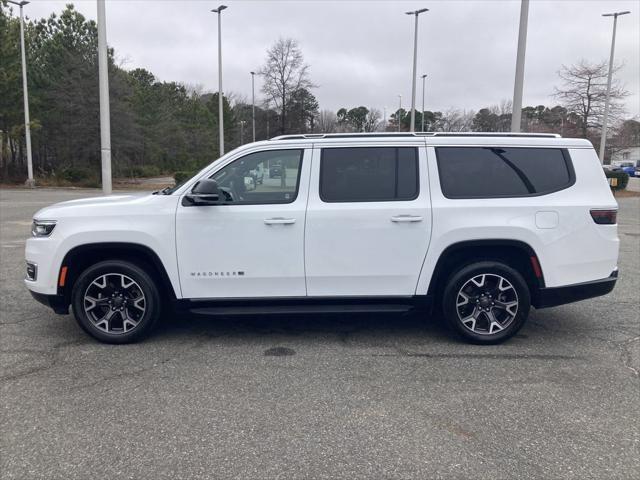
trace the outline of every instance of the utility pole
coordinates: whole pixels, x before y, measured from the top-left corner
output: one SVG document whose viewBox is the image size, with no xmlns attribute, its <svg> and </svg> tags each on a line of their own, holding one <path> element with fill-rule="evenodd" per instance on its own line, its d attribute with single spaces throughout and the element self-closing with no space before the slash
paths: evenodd
<svg viewBox="0 0 640 480">
<path fill-rule="evenodd" d="M 222 59 L 221 36 L 221 12 L 228 7 L 224 5 L 220 5 L 217 9 L 212 9 L 211 11 L 218 14 L 218 75 L 219 87 L 218 91 L 219 109 L 219 154 L 220 156 L 224 155 L 224 130 L 223 107 L 222 77 Z"/>
<path fill-rule="evenodd" d="M 98 40 L 99 87 L 100 121 L 101 143 L 102 190 L 105 195 L 110 195 L 112 191 L 111 147 L 110 128 L 109 84 L 108 79 L 108 64 L 106 30 L 105 0 L 97 0 Z"/>
<path fill-rule="evenodd" d="M 526 43 L 528 23 L 528 18 L 529 0 L 521 0 L 520 21 L 519 28 L 518 45 L 516 65 L 512 111 L 511 132 L 520 132 L 521 128 L 521 116 L 523 89 Z"/>
<path fill-rule="evenodd" d="M 398 122 L 398 132 L 402 131 L 401 130 L 402 110 L 402 95 L 398 95 L 399 99 L 399 106 L 397 122 Z"/>
<path fill-rule="evenodd" d="M 255 72 L 251 71 L 250 74 L 251 74 L 252 86 L 252 128 L 253 142 L 257 141 L 256 140 L 256 135 L 255 114 L 255 84 L 254 79 L 255 81 Z"/>
<path fill-rule="evenodd" d="M 607 87 L 605 105 L 605 109 L 602 128 L 599 155 L 601 163 L 604 163 L 605 150 L 607 127 L 608 117 L 610 106 L 610 95 L 614 58 L 615 43 L 617 22 L 617 17 L 622 15 L 629 14 L 631 11 L 622 11 L 624 12 L 619 12 L 603 14 L 602 16 L 609 17 L 614 16 L 612 39 L 608 72 Z"/>
<path fill-rule="evenodd" d="M 28 177 L 26 183 L 25 183 L 27 187 L 32 188 L 35 186 L 35 182 L 33 174 L 32 151 L 30 129 L 30 119 L 29 108 L 28 91 L 27 72 L 24 31 L 24 16 L 23 7 L 30 3 L 27 1 L 21 1 L 19 2 L 11 0 L 7 1 L 20 7 L 20 32 L 21 54 L 23 89 L 24 112 L 25 120 L 25 139 L 27 155 L 27 169 Z"/>
<path fill-rule="evenodd" d="M 414 38 L 413 65 L 412 72 L 412 92 L 411 109 L 410 132 L 415 132 L 415 107 L 416 85 L 417 56 L 418 38 L 418 18 L 419 14 L 428 11 L 427 7 L 422 9 L 410 12 L 404 12 L 408 15 L 415 15 Z"/>
</svg>

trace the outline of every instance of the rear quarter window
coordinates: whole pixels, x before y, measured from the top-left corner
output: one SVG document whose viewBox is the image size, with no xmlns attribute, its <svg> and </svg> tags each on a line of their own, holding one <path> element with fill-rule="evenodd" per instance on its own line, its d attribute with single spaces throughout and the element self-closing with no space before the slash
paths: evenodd
<svg viewBox="0 0 640 480">
<path fill-rule="evenodd" d="M 450 199 L 536 196 L 554 192 L 570 187 L 575 181 L 575 175 L 567 149 L 511 147 L 435 147 L 441 187 L 444 195 Z"/>
</svg>

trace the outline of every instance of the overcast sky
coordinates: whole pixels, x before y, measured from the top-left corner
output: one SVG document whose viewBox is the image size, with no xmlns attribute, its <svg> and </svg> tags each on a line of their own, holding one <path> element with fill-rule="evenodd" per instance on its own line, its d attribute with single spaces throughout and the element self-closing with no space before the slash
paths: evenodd
<svg viewBox="0 0 640 480">
<path fill-rule="evenodd" d="M 317 88 L 314 92 L 323 110 L 360 106 L 395 109 L 401 93 L 405 109 L 410 105 L 413 19 L 402 12 L 427 7 L 430 11 L 420 16 L 418 59 L 418 75 L 427 74 L 426 110 L 445 110 L 452 107 L 474 110 L 512 98 L 518 30 L 520 0 L 336 1 L 315 1 L 225 0 L 228 8 L 223 14 L 223 84 L 225 92 L 230 91 L 250 99 L 251 87 L 249 71 L 259 68 L 264 60 L 266 49 L 279 37 L 291 37 L 298 40 Z M 640 116 L 640 1 L 532 0 L 530 4 L 523 105 L 552 104 L 551 94 L 558 83 L 557 72 L 561 65 L 574 63 L 582 58 L 593 61 L 608 60 L 613 19 L 600 16 L 605 12 L 631 10 L 631 14 L 619 18 L 616 45 L 616 62 L 625 63 L 619 77 L 631 94 L 626 101 L 629 116 Z M 162 80 L 173 80 L 217 90 L 217 19 L 210 9 L 218 6 L 214 1 L 125 0 L 107 0 L 107 39 L 125 68 L 145 67 Z M 33 0 L 26 8 L 27 15 L 38 18 L 60 11 L 68 1 Z M 96 19 L 96 0 L 73 1 L 78 10 L 91 19 Z M 418 82 L 417 107 L 421 106 L 421 86 Z"/>
</svg>

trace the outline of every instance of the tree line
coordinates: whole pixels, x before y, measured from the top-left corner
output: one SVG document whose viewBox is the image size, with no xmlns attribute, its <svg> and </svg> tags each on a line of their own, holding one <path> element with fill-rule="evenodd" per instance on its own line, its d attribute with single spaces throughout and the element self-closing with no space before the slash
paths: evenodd
<svg viewBox="0 0 640 480">
<path fill-rule="evenodd" d="M 97 49 L 97 25 L 69 5 L 59 14 L 43 19 L 25 21 L 25 32 L 34 170 L 37 178 L 53 181 L 98 185 L 100 169 L 100 142 Z M 118 177 L 138 177 L 197 170 L 218 157 L 218 95 L 176 82 L 159 80 L 152 72 L 140 68 L 126 69 L 117 64 L 114 49 L 108 49 L 113 171 Z M 388 113 L 366 106 L 345 106 L 337 111 L 321 110 L 312 91 L 317 87 L 310 78 L 310 69 L 297 42 L 292 39 L 279 39 L 267 50 L 264 64 L 257 72 L 261 78 L 263 99 L 256 106 L 256 140 L 287 133 L 409 131 L 410 112 L 400 109 Z M 604 106 L 604 89 L 606 85 L 606 64 L 582 62 L 559 71 L 562 85 L 553 93 L 558 105 L 525 107 L 522 112 L 523 131 L 557 133 L 588 138 L 597 144 Z M 26 161 L 19 32 L 20 24 L 15 12 L 0 0 L 0 181 L 23 181 L 26 174 Z M 509 131 L 512 105 L 504 103 L 476 110 L 416 111 L 416 130 L 434 131 Z M 223 100 L 225 146 L 233 148 L 252 140 L 252 104 L 239 94 L 225 93 Z M 621 101 L 628 94 L 614 81 L 612 110 L 613 118 L 621 119 L 624 112 Z M 626 122 L 626 131 L 634 131 L 634 125 Z"/>
</svg>

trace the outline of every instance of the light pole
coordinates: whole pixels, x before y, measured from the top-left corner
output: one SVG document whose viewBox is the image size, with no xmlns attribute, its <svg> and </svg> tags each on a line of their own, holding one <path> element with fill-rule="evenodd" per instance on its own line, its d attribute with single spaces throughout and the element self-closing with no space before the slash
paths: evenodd
<svg viewBox="0 0 640 480">
<path fill-rule="evenodd" d="M 614 58 L 615 42 L 617 22 L 617 17 L 622 15 L 629 14 L 631 11 L 622 11 L 624 12 L 619 12 L 603 14 L 602 16 L 609 17 L 614 17 L 612 39 L 610 56 L 608 74 L 604 116 L 603 121 L 599 154 L 601 163 L 604 163 L 605 148 L 607 128 L 608 116 L 610 105 L 610 93 L 612 78 L 612 74 Z"/>
<path fill-rule="evenodd" d="M 252 86 L 252 126 L 253 142 L 257 141 L 256 140 L 255 114 L 255 81 L 254 83 L 255 77 L 255 72 L 251 71 L 250 74 L 251 74 Z"/>
<path fill-rule="evenodd" d="M 33 174 L 32 153 L 30 130 L 30 122 L 27 79 L 26 60 L 24 32 L 24 20 L 23 7 L 30 3 L 27 1 L 18 1 L 8 0 L 9 3 L 16 5 L 20 7 L 20 30 L 21 52 L 22 71 L 23 83 L 24 117 L 25 115 L 25 139 L 27 154 L 27 161 L 28 177 L 26 183 L 28 187 L 33 188 L 35 185 Z"/>
<path fill-rule="evenodd" d="M 423 132 L 425 131 L 424 126 L 425 99 L 425 80 L 427 76 L 426 74 L 423 74 L 421 78 L 422 78 L 422 101 L 421 122 L 421 131 Z"/>
<path fill-rule="evenodd" d="M 411 109 L 410 132 L 415 132 L 415 107 L 416 85 L 417 54 L 418 38 L 418 18 L 419 14 L 428 11 L 427 7 L 422 9 L 410 12 L 404 12 L 408 15 L 415 15 L 414 38 L 413 67 L 412 72 L 412 92 Z"/>
<path fill-rule="evenodd" d="M 402 108 L 402 95 L 398 95 L 399 99 L 399 105 L 397 123 L 398 121 L 398 132 L 402 131 L 401 130 Z"/>
<path fill-rule="evenodd" d="M 521 126 L 521 116 L 525 58 L 528 18 L 529 0 L 521 0 L 520 21 L 519 27 L 518 46 L 516 62 L 516 69 L 514 87 L 514 93 L 512 105 L 512 111 L 511 132 L 520 132 Z"/>
<path fill-rule="evenodd" d="M 219 87 L 218 91 L 219 97 L 219 145 L 220 156 L 224 155 L 224 133 L 223 110 L 222 76 L 222 60 L 221 37 L 221 12 L 228 7 L 224 5 L 220 5 L 217 9 L 212 9 L 211 11 L 218 14 L 218 61 Z"/>
<path fill-rule="evenodd" d="M 112 191 L 111 152 L 110 129 L 109 85 L 108 80 L 108 64 L 106 30 L 105 0 L 97 0 L 98 37 L 99 91 L 100 119 L 101 149 L 102 188 L 105 195 L 110 195 Z"/>
</svg>

